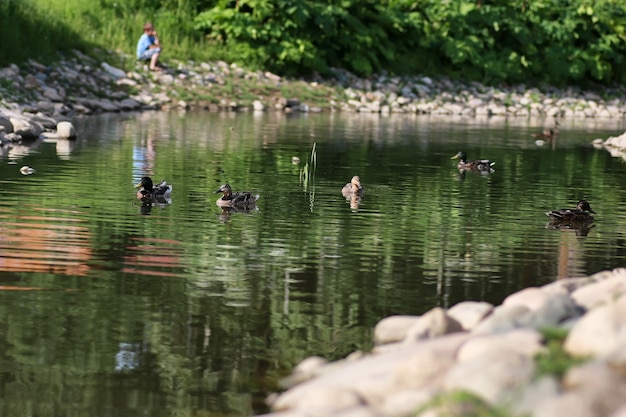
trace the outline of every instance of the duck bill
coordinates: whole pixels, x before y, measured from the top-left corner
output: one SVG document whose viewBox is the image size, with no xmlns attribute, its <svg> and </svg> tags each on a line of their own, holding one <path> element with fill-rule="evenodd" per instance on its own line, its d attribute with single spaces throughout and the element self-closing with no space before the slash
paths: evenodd
<svg viewBox="0 0 626 417">
<path fill-rule="evenodd" d="M 223 191 L 221 188 L 215 191 L 214 190 L 214 194 L 221 193 L 223 193 Z"/>
<path fill-rule="evenodd" d="M 142 187 L 142 183 L 141 181 L 135 185 L 134 188 L 140 188 Z"/>
<path fill-rule="evenodd" d="M 458 159 L 459 157 L 458 153 L 457 155 L 452 156 L 450 159 Z"/>
</svg>

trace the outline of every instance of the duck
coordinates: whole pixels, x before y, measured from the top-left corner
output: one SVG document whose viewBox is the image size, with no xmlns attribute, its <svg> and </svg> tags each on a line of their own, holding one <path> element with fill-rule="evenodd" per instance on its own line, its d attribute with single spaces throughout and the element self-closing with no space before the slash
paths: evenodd
<svg viewBox="0 0 626 417">
<path fill-rule="evenodd" d="M 549 225 L 557 227 L 562 227 L 577 228 L 586 227 L 595 220 L 590 213 L 597 214 L 591 207 L 587 200 L 582 199 L 578 201 L 575 209 L 556 209 L 545 213 L 550 219 Z"/>
<path fill-rule="evenodd" d="M 555 120 L 555 124 L 554 128 L 547 129 L 540 133 L 536 133 L 531 135 L 533 138 L 544 139 L 551 139 L 559 135 L 559 124 L 558 120 Z"/>
<path fill-rule="evenodd" d="M 228 184 L 224 184 L 213 193 L 222 193 L 223 195 L 216 201 L 216 205 L 223 208 L 226 207 L 238 210 L 247 210 L 255 208 L 256 202 L 260 197 L 258 194 L 254 194 L 251 192 L 233 192 L 231 186 Z"/>
<path fill-rule="evenodd" d="M 171 198 L 172 186 L 163 180 L 158 184 L 154 185 L 153 180 L 149 176 L 144 176 L 136 186 L 134 187 L 139 189 L 136 194 L 137 198 L 138 199 L 144 202 L 165 202 L 169 203 Z"/>
<path fill-rule="evenodd" d="M 19 171 L 23 175 L 30 175 L 36 172 L 34 168 L 24 165 L 26 166 L 22 166 Z"/>
<path fill-rule="evenodd" d="M 450 158 L 453 159 L 460 159 L 457 166 L 459 170 L 471 170 L 485 172 L 491 172 L 494 164 L 495 166 L 495 162 L 488 160 L 477 160 L 467 161 L 467 156 L 465 152 L 460 151 L 455 155 Z"/>
<path fill-rule="evenodd" d="M 350 199 L 355 196 L 359 197 L 363 195 L 364 190 L 361 184 L 360 177 L 356 175 L 352 177 L 350 182 L 344 185 L 341 191 L 343 195 L 346 199 Z"/>
</svg>

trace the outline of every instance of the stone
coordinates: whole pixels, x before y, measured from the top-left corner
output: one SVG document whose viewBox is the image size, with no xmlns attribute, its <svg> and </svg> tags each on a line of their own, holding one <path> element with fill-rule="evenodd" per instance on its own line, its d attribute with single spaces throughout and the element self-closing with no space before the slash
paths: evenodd
<svg viewBox="0 0 626 417">
<path fill-rule="evenodd" d="M 42 86 L 41 88 L 44 97 L 54 102 L 59 102 L 63 101 L 64 97 L 57 89 L 45 86 Z"/>
<path fill-rule="evenodd" d="M 415 415 L 415 411 L 433 399 L 436 395 L 436 391 L 431 389 L 425 388 L 427 389 L 402 389 L 389 395 L 385 398 L 380 406 L 376 408 L 379 413 L 385 416 L 404 417 L 411 417 Z"/>
<path fill-rule="evenodd" d="M 420 317 L 413 326 L 407 330 L 407 333 L 405 339 L 407 341 L 432 338 L 455 332 L 459 332 L 463 330 L 462 326 L 455 320 L 447 315 L 444 309 L 439 307 L 435 307 Z"/>
<path fill-rule="evenodd" d="M 471 339 L 460 348 L 457 358 L 457 362 L 463 362 L 471 360 L 482 355 L 494 354 L 498 352 L 505 352 L 518 353 L 531 358 L 546 349 L 543 345 L 543 337 L 538 331 L 531 329 L 521 328 L 505 333 L 490 335 L 478 336 Z"/>
<path fill-rule="evenodd" d="M 610 368 L 602 361 L 596 360 L 570 369 L 565 373 L 562 383 L 566 390 L 574 393 L 584 399 L 585 403 L 589 405 L 597 416 L 609 415 L 623 405 L 626 398 L 626 376 L 615 371 Z"/>
<path fill-rule="evenodd" d="M 621 302 L 616 302 L 596 308 L 590 311 L 573 326 L 564 343 L 564 349 L 569 353 L 575 356 L 587 356 L 591 355 L 602 356 L 610 353 L 617 348 L 619 341 L 621 332 L 626 332 L 626 300 L 624 298 Z"/>
<path fill-rule="evenodd" d="M 545 301 L 534 313 L 530 326 L 537 329 L 547 327 L 556 326 L 565 321 L 578 317 L 582 314 L 582 310 L 575 303 L 568 293 L 547 293 L 549 294 Z"/>
<path fill-rule="evenodd" d="M 622 268 L 611 271 L 611 275 L 603 274 L 598 276 L 599 279 L 595 282 L 580 288 L 572 293 L 572 298 L 580 305 L 587 309 L 591 309 L 602 304 L 606 304 L 620 296 L 626 293 L 626 269 Z"/>
<path fill-rule="evenodd" d="M 404 340 L 409 329 L 419 321 L 420 316 L 415 316 L 398 315 L 394 316 L 390 316 L 383 319 L 378 322 L 374 329 L 374 342 L 377 344 L 384 344 L 398 342 Z"/>
<path fill-rule="evenodd" d="M 520 305 L 514 305 L 506 306 L 502 305 L 495 308 L 491 314 L 472 329 L 472 333 L 480 334 L 491 333 L 499 333 L 504 332 L 527 325 L 533 320 L 532 314 L 526 306 Z"/>
<path fill-rule="evenodd" d="M 446 373 L 456 363 L 456 357 L 461 346 L 470 339 L 471 335 L 467 333 L 454 333 L 434 339 L 429 339 L 413 342 L 412 354 L 405 359 L 403 363 L 399 364 L 393 378 L 394 382 L 393 386 L 397 386 L 414 389 L 422 389 L 427 387 L 433 389 L 439 389 L 443 383 Z"/>
<path fill-rule="evenodd" d="M 31 122 L 22 117 L 11 117 L 10 120 L 13 127 L 13 132 L 21 136 L 25 139 L 35 139 L 39 137 L 44 130 L 42 126 L 36 123 Z"/>
<path fill-rule="evenodd" d="M 626 404 L 625 404 L 622 406 L 609 416 L 612 417 L 626 417 Z"/>
<path fill-rule="evenodd" d="M 10 119 L 1 114 L 0 115 L 0 131 L 4 132 L 5 133 L 13 133 L 13 124 L 12 124 Z"/>
<path fill-rule="evenodd" d="M 514 293 L 505 298 L 502 304 L 504 306 L 521 305 L 526 307 L 532 311 L 536 311 L 548 301 L 549 294 L 536 287 L 529 287 Z"/>
<path fill-rule="evenodd" d="M 539 403 L 532 414 L 532 417 L 555 417 L 559 416 L 576 417 L 598 417 L 593 411 L 589 404 L 582 398 L 575 393 L 564 393 L 566 394 L 550 397 Z"/>
<path fill-rule="evenodd" d="M 272 406 L 274 410 L 280 411 L 290 409 L 306 410 L 307 415 L 318 416 L 322 416 L 334 414 L 342 410 L 361 405 L 362 401 L 356 393 L 348 388 L 343 388 L 331 386 L 318 386 L 314 389 L 308 390 L 307 395 L 298 398 L 298 401 L 294 403 L 290 402 L 291 397 L 288 395 L 283 395 L 279 396 Z M 290 390 L 285 394 L 290 394 Z"/>
<path fill-rule="evenodd" d="M 465 301 L 455 305 L 447 311 L 448 316 L 456 320 L 461 325 L 464 330 L 471 330 L 481 321 L 492 312 L 494 307 L 489 303 L 485 302 Z"/>
<path fill-rule="evenodd" d="M 265 107 L 263 103 L 259 100 L 254 100 L 253 103 L 253 110 L 259 112 L 264 111 L 265 109 Z"/>
<path fill-rule="evenodd" d="M 523 389 L 521 391 L 517 397 L 511 403 L 510 407 L 514 415 L 533 415 L 533 411 L 537 408 L 538 405 L 545 401 L 549 401 L 560 394 L 560 385 L 558 380 L 552 376 L 543 376 L 533 382 Z"/>
<path fill-rule="evenodd" d="M 75 139 L 77 135 L 76 136 L 76 132 L 75 128 L 71 122 L 66 121 L 62 121 L 57 124 L 56 128 L 58 137 L 64 139 Z"/>
<path fill-rule="evenodd" d="M 491 405 L 502 404 L 508 402 L 532 380 L 535 369 L 534 360 L 526 355 L 515 352 L 509 352 L 502 350 L 488 352 L 453 366 L 444 378 L 444 387 L 445 391 L 463 390 L 474 394 L 480 397 Z"/>
</svg>

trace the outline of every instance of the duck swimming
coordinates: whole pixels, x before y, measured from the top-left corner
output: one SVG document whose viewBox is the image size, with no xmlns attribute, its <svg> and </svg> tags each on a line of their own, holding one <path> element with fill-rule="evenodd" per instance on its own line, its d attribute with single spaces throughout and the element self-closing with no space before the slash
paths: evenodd
<svg viewBox="0 0 626 417">
<path fill-rule="evenodd" d="M 555 124 L 554 128 L 547 129 L 540 133 L 532 134 L 531 136 L 535 138 L 544 139 L 551 139 L 559 135 L 559 125 L 558 120 L 555 120 Z"/>
<path fill-rule="evenodd" d="M 344 185 L 342 189 L 342 193 L 345 198 L 349 199 L 354 196 L 363 196 L 364 190 L 361 184 L 359 176 L 353 176 L 350 182 Z"/>
<path fill-rule="evenodd" d="M 172 186 L 168 184 L 164 179 L 159 184 L 155 185 L 150 177 L 146 176 L 141 178 L 140 182 L 134 186 L 139 189 L 136 194 L 137 198 L 143 202 L 162 202 L 169 203 L 171 200 L 171 196 Z"/>
<path fill-rule="evenodd" d="M 488 160 L 477 160 L 467 161 L 467 157 L 466 153 L 462 151 L 451 157 L 451 159 L 460 159 L 457 166 L 459 170 L 471 170 L 485 172 L 491 172 L 494 164 L 495 166 L 495 162 Z"/>
<path fill-rule="evenodd" d="M 253 209 L 260 196 L 258 194 L 254 194 L 250 192 L 233 192 L 231 186 L 228 184 L 224 184 L 214 193 L 222 193 L 223 195 L 216 201 L 216 205 L 223 208 L 226 207 L 233 208 L 239 210 L 244 210 Z"/>
<path fill-rule="evenodd" d="M 596 212 L 592 210 L 587 200 L 579 200 L 575 209 L 559 209 L 546 212 L 546 214 L 550 219 L 549 225 L 555 227 L 581 228 L 587 226 L 595 220 L 590 213 L 596 214 Z"/>
</svg>

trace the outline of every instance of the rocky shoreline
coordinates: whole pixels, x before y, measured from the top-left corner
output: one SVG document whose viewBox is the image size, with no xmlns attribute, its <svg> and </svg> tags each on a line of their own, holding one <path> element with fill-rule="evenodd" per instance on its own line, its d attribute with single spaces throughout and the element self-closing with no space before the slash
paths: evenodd
<svg viewBox="0 0 626 417">
<path fill-rule="evenodd" d="M 374 337 L 376 346 L 371 353 L 356 352 L 345 359 L 330 363 L 319 357 L 305 358 L 283 382 L 288 389 L 283 393 L 270 396 L 268 401 L 273 411 L 265 417 L 335 416 L 340 417 L 425 417 L 474 415 L 552 417 L 557 416 L 580 417 L 626 417 L 626 269 L 617 269 L 582 278 L 562 279 L 539 288 L 527 288 L 509 296 L 497 307 L 485 302 L 464 301 L 447 310 L 435 308 L 421 316 L 391 316 L 380 321 L 375 328 Z"/>
<path fill-rule="evenodd" d="M 328 79 L 298 80 L 289 79 L 267 72 L 251 71 L 223 62 L 173 62 L 161 72 L 151 72 L 130 57 L 125 58 L 132 70 L 127 71 L 89 57 L 77 51 L 73 51 L 53 66 L 47 66 L 32 60 L 21 66 L 13 65 L 0 69 L 0 132 L 16 135 L 2 138 L 2 142 L 36 138 L 44 132 L 54 132 L 55 123 L 80 116 L 108 112 L 180 109 L 186 110 L 237 111 L 324 112 L 329 111 L 439 115 L 579 118 L 622 118 L 626 113 L 626 87 L 603 88 L 596 91 L 587 91 L 577 88 L 558 89 L 553 87 L 529 88 L 523 85 L 504 87 L 489 87 L 476 82 L 466 83 L 420 76 L 406 77 L 379 75 L 363 79 L 341 70 L 334 70 L 334 77 Z"/>
</svg>

